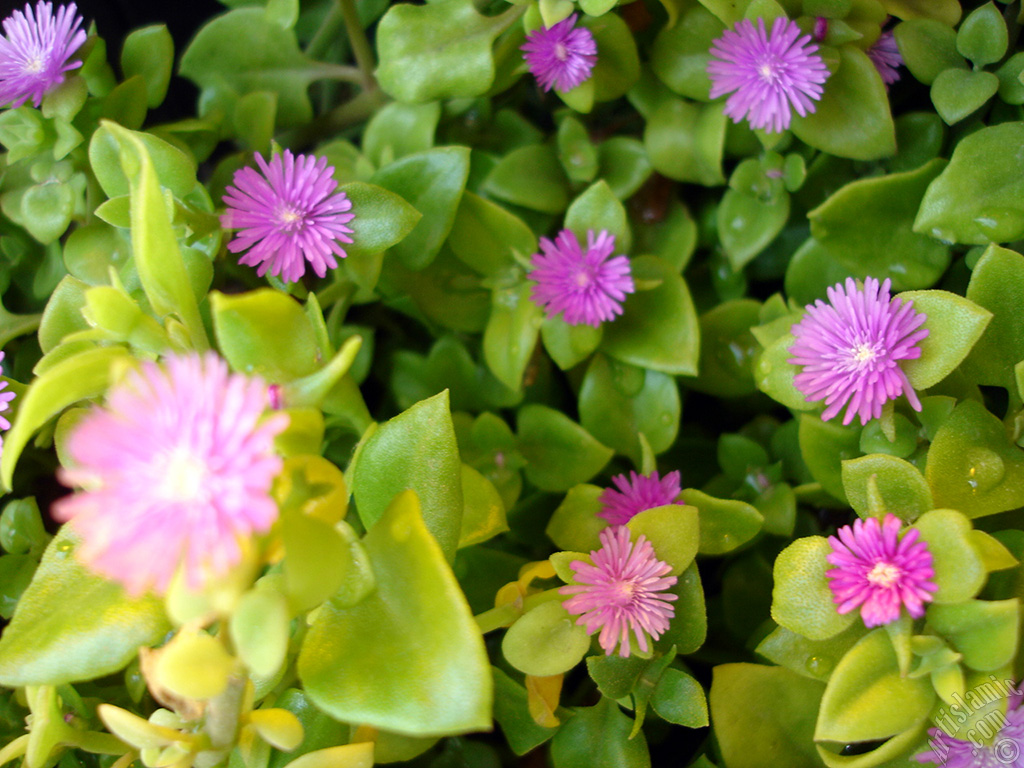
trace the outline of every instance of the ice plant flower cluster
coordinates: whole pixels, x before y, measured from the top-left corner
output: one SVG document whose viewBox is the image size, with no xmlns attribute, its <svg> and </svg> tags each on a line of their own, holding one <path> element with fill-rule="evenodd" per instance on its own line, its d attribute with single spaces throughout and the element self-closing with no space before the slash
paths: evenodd
<svg viewBox="0 0 1024 768">
<path fill-rule="evenodd" d="M 260 277 L 268 272 L 288 283 L 297 282 L 304 275 L 307 261 L 318 277 L 325 277 L 328 268 L 337 268 L 335 256 L 345 258 L 347 254 L 337 241 L 351 243 L 353 230 L 346 225 L 354 218 L 351 202 L 344 192 L 335 192 L 337 181 L 333 178 L 334 168 L 327 165 L 326 158 L 309 155 L 294 155 L 287 149 L 267 162 L 257 153 L 255 157 L 260 172 L 248 167 L 235 171 L 232 186 L 228 186 L 224 198 L 227 209 L 221 218 L 222 227 L 241 230 L 227 247 L 233 253 L 248 251 L 238 260 L 241 264 L 258 267 L 257 273 Z"/>
<path fill-rule="evenodd" d="M 88 566 L 123 585 L 130 594 L 137 595 L 150 588 L 162 593 L 180 566 L 192 589 L 223 573 L 241 558 L 240 539 L 268 530 L 279 512 L 268 491 L 283 462 L 274 452 L 274 438 L 289 423 L 286 414 L 263 417 L 268 404 L 267 387 L 259 378 L 230 373 L 225 362 L 214 354 L 170 356 L 163 367 L 149 361 L 110 390 L 105 408 L 94 408 L 71 432 L 67 446 L 71 464 L 59 472 L 62 483 L 82 489 L 54 504 L 52 512 L 57 521 L 69 521 L 82 540 L 77 556 Z"/>
<path fill-rule="evenodd" d="M 713 42 L 707 71 L 711 81 L 710 97 L 714 99 L 729 93 L 724 112 L 737 124 L 747 118 L 751 127 L 777 133 L 786 130 L 790 125 L 793 111 L 802 116 L 815 111 L 814 101 L 819 100 L 823 93 L 822 85 L 830 74 L 809 35 L 803 35 L 797 23 L 784 18 L 776 18 L 769 35 L 763 19 L 757 19 L 757 27 L 749 20 L 742 20 Z"/>
<path fill-rule="evenodd" d="M 629 657 L 632 646 L 631 632 L 640 651 L 647 652 L 650 648 L 649 639 L 656 640 L 667 630 L 674 613 L 672 603 L 678 596 L 666 591 L 677 582 L 676 577 L 667 575 L 672 570 L 668 564 L 657 559 L 652 545 L 642 534 L 635 543 L 631 543 L 629 530 L 624 526 L 613 526 L 603 530 L 600 535 L 601 548 L 590 553 L 593 564 L 577 561 L 571 562 L 575 584 L 558 588 L 561 594 L 570 596 L 562 605 L 570 614 L 580 616 L 576 621 L 591 635 L 599 632 L 599 643 L 608 656 L 618 647 L 618 656 Z"/>
<path fill-rule="evenodd" d="M 898 69 L 903 63 L 893 32 L 884 32 L 879 38 L 866 52 L 878 71 L 883 81 L 887 86 L 899 80 L 900 76 Z"/>
<path fill-rule="evenodd" d="M 825 573 L 839 613 L 846 614 L 858 607 L 866 627 L 873 627 L 888 624 L 900 618 L 901 606 L 906 606 L 909 615 L 917 619 L 924 614 L 924 604 L 931 601 L 937 587 L 934 581 L 933 559 L 926 542 L 919 540 L 919 532 L 914 528 L 900 536 L 901 520 L 890 512 L 880 524 L 878 518 L 858 519 L 852 525 L 840 528 L 829 540 L 833 550 L 826 558 L 834 567 Z"/>
<path fill-rule="evenodd" d="M 532 268 L 527 277 L 536 283 L 531 292 L 531 299 L 544 308 L 548 319 L 562 313 L 566 323 L 573 325 L 586 324 L 596 328 L 604 321 L 612 320 L 623 311 L 621 305 L 627 294 L 635 291 L 629 259 L 623 255 L 612 257 L 615 249 L 615 236 L 602 229 L 598 234 L 588 229 L 586 252 L 582 249 L 576 236 L 571 230 L 563 229 L 553 241 L 545 237 L 540 238 L 541 253 L 532 255 Z"/>
<path fill-rule="evenodd" d="M 64 81 L 64 73 L 82 66 L 82 61 L 68 61 L 87 39 L 87 34 L 81 28 L 83 21 L 74 3 L 58 7 L 55 14 L 51 2 L 40 0 L 34 9 L 27 3 L 23 11 L 17 9 L 3 21 L 4 36 L 0 37 L 0 105 L 18 107 L 31 99 L 33 106 L 39 107 L 45 94 Z"/>
<path fill-rule="evenodd" d="M 852 278 L 827 290 L 828 304 L 819 300 L 806 307 L 806 315 L 791 329 L 796 341 L 788 350 L 793 357 L 787 362 L 803 368 L 794 378 L 794 383 L 810 403 L 824 399 L 826 406 L 822 420 L 830 420 L 846 406 L 843 424 L 849 424 L 857 414 L 862 424 L 881 416 L 883 404 L 904 394 L 915 410 L 922 409 L 917 395 L 899 364 L 903 360 L 918 359 L 922 353 L 918 343 L 930 333 L 921 327 L 927 316 L 914 310 L 911 302 L 890 297 L 890 279 L 880 283 L 869 276 L 859 288 Z"/>
<path fill-rule="evenodd" d="M 930 750 L 914 755 L 916 762 L 934 764 L 943 768 L 1018 768 L 1024 765 L 1024 710 L 1021 706 L 1024 694 L 1019 683 L 1016 689 L 1004 683 L 1008 689 L 1006 712 L 998 732 L 985 744 L 978 743 L 978 733 L 984 725 L 992 730 L 987 718 L 980 721 L 971 732 L 973 740 L 955 738 L 938 727 L 933 727 L 928 730 Z"/>
<path fill-rule="evenodd" d="M 548 28 L 538 29 L 528 34 L 526 41 L 521 47 L 529 69 L 544 90 L 549 91 L 553 88 L 561 92 L 567 92 L 589 79 L 597 60 L 597 45 L 592 34 L 587 28 L 574 26 L 578 15 L 574 14 Z"/>
<path fill-rule="evenodd" d="M 5 391 L 8 385 L 7 381 L 0 381 L 0 414 L 10 409 L 10 403 L 16 396 L 14 392 L 9 391 Z M 5 431 L 10 429 L 11 425 L 8 419 L 4 416 L 0 415 L 0 429 Z M 4 358 L 4 352 L 0 351 L 0 363 Z M 2 449 L 2 438 L 0 438 L 0 449 Z"/>
<path fill-rule="evenodd" d="M 612 481 L 616 488 L 605 488 L 599 499 L 602 506 L 598 514 L 613 525 L 624 525 L 637 514 L 646 510 L 676 503 L 681 492 L 680 471 L 669 472 L 663 479 L 656 470 L 649 475 L 639 475 L 634 471 L 630 471 L 629 475 L 621 474 L 613 477 Z"/>
</svg>

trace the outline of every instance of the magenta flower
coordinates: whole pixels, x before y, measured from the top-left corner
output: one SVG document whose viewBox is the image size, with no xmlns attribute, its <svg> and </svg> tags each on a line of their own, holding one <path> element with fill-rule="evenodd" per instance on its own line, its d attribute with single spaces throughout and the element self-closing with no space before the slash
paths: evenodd
<svg viewBox="0 0 1024 768">
<path fill-rule="evenodd" d="M 5 381 L 0 381 L 0 414 L 6 411 L 10 408 L 10 403 L 16 396 L 14 392 L 8 391 L 4 391 L 9 383 Z M 0 415 L 0 430 L 7 430 L 12 426 L 5 416 Z M 0 363 L 4 358 L 4 352 L 0 351 Z M 0 437 L 0 449 L 2 449 L 2 437 Z"/>
<path fill-rule="evenodd" d="M 631 649 L 631 631 L 641 652 L 649 651 L 648 637 L 655 640 L 668 629 L 674 610 L 670 602 L 677 600 L 677 595 L 665 592 L 677 582 L 676 576 L 666 576 L 671 570 L 670 566 L 656 558 L 652 545 L 642 534 L 635 544 L 631 544 L 629 530 L 623 526 L 612 526 L 600 532 L 601 549 L 590 553 L 594 565 L 581 561 L 574 561 L 570 564 L 576 584 L 560 587 L 559 593 L 572 596 L 562 604 L 570 614 L 580 615 L 577 621 L 591 635 L 600 630 L 599 643 L 609 656 L 618 644 L 620 657 L 628 657 Z"/>
<path fill-rule="evenodd" d="M 1024 766 L 1024 710 L 1021 706 L 1024 693 L 1018 688 L 1002 683 L 1009 691 L 1005 716 L 997 733 L 990 735 L 982 732 L 983 727 L 994 731 L 987 718 L 981 720 L 970 730 L 971 740 L 952 737 L 939 727 L 929 728 L 929 751 L 915 755 L 914 759 L 921 763 L 932 763 L 943 768 L 1007 768 Z M 956 725 L 946 712 L 947 725 L 954 731 Z M 984 683 L 987 687 L 995 683 Z"/>
<path fill-rule="evenodd" d="M 564 312 L 564 321 L 571 325 L 587 324 L 596 327 L 622 313 L 621 301 L 635 290 L 629 259 L 622 255 L 610 258 L 615 249 L 615 237 L 603 229 L 597 236 L 592 229 L 587 231 L 587 252 L 582 251 L 576 236 L 571 230 L 563 229 L 553 241 L 544 237 L 539 238 L 542 254 L 532 255 L 532 269 L 527 276 L 536 283 L 531 293 L 531 299 L 544 308 L 548 319 Z"/>
<path fill-rule="evenodd" d="M 913 618 L 924 615 L 924 603 L 930 602 L 937 587 L 934 581 L 933 559 L 926 542 L 920 540 L 918 530 L 910 529 L 900 539 L 901 520 L 890 512 L 880 525 L 878 518 L 860 519 L 839 529 L 836 536 L 828 537 L 833 550 L 826 560 L 836 567 L 826 573 L 838 612 L 843 615 L 860 606 L 862 618 L 866 627 L 880 626 L 898 620 L 902 604 Z"/>
<path fill-rule="evenodd" d="M 288 149 L 281 154 L 273 156 L 268 165 L 258 153 L 255 157 L 262 174 L 249 167 L 234 172 L 233 186 L 228 186 L 224 198 L 227 209 L 221 218 L 222 227 L 241 230 L 227 247 L 233 254 L 249 249 L 238 263 L 258 267 L 258 275 L 279 275 L 285 283 L 297 282 L 304 274 L 307 260 L 318 277 L 324 277 L 328 268 L 337 268 L 335 256 L 346 258 L 346 253 L 337 241 L 350 243 L 353 230 L 345 225 L 355 217 L 349 211 L 352 205 L 344 192 L 334 192 L 337 184 L 332 175 L 334 171 L 325 158 L 303 155 L 294 156 Z"/>
<path fill-rule="evenodd" d="M 550 91 L 553 87 L 560 92 L 567 92 L 589 79 L 593 68 L 597 61 L 597 46 L 592 34 L 587 28 L 574 26 L 578 15 L 574 14 L 549 28 L 538 29 L 528 34 L 526 41 L 521 47 L 530 70 L 545 91 Z"/>
<path fill-rule="evenodd" d="M 53 504 L 53 516 L 60 521 L 70 521 L 82 540 L 77 554 L 89 567 L 122 584 L 134 596 L 151 587 L 162 593 L 180 566 L 192 589 L 223 573 L 241 558 L 240 539 L 268 530 L 279 512 L 268 491 L 283 462 L 274 452 L 274 437 L 289 423 L 286 414 L 276 414 L 262 420 L 268 405 L 267 386 L 257 378 L 229 373 L 226 363 L 214 354 L 168 357 L 165 368 L 149 361 L 109 392 L 106 408 L 95 408 L 72 430 L 67 445 L 72 465 L 59 471 L 60 480 L 82 490 Z"/>
<path fill-rule="evenodd" d="M 83 22 L 74 3 L 58 7 L 55 16 L 51 2 L 40 0 L 34 9 L 27 3 L 23 11 L 16 10 L 3 21 L 4 36 L 0 38 L 0 104 L 18 107 L 30 99 L 35 107 L 39 107 L 44 95 L 50 90 L 64 81 L 64 73 L 81 66 L 81 61 L 68 62 L 70 58 L 87 39 L 86 33 L 80 28 Z"/>
<path fill-rule="evenodd" d="M 926 319 L 925 314 L 914 311 L 911 302 L 889 297 L 890 282 L 887 278 L 880 286 L 877 279 L 868 277 L 859 289 L 852 278 L 827 290 L 829 305 L 819 301 L 806 307 L 806 316 L 791 329 L 796 341 L 788 350 L 793 356 L 788 362 L 802 367 L 793 382 L 810 403 L 824 399 L 827 406 L 822 415 L 823 420 L 830 420 L 848 405 L 842 423 L 849 424 L 856 413 L 863 424 L 881 416 L 883 403 L 904 393 L 915 410 L 922 409 L 916 394 L 898 361 L 919 358 L 921 353 L 918 343 L 930 333 L 927 329 L 919 329 Z"/>
<path fill-rule="evenodd" d="M 818 46 L 812 43 L 810 35 L 802 35 L 796 23 L 784 18 L 776 18 L 769 36 L 762 18 L 755 27 L 749 19 L 737 22 L 733 30 L 727 30 L 713 44 L 710 52 L 713 58 L 706 68 L 711 80 L 711 99 L 730 93 L 724 112 L 737 123 L 747 118 L 752 128 L 778 133 L 789 127 L 793 109 L 801 116 L 815 112 L 814 102 L 823 95 L 822 85 L 830 74 L 821 58 L 816 53 Z"/>
<path fill-rule="evenodd" d="M 892 32 L 883 32 L 878 39 L 866 52 L 878 71 L 883 81 L 887 87 L 900 79 L 900 73 L 896 70 L 904 63 Z"/>
<path fill-rule="evenodd" d="M 630 471 L 628 478 L 624 473 L 613 477 L 612 481 L 618 489 L 608 488 L 603 491 L 599 499 L 602 505 L 598 515 L 604 518 L 612 525 L 624 525 L 637 514 L 646 510 L 666 505 L 675 504 L 681 492 L 680 471 L 671 472 L 661 479 L 657 470 L 649 475 L 639 475 L 634 471 Z"/>
</svg>

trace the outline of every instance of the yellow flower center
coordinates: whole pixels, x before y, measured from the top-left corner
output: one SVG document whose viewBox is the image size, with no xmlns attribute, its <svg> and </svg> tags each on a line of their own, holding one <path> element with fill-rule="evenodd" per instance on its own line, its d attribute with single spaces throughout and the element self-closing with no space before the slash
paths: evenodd
<svg viewBox="0 0 1024 768">
<path fill-rule="evenodd" d="M 899 578 L 902 574 L 902 570 L 897 566 L 887 562 L 879 561 L 871 570 L 867 575 L 867 579 L 873 585 L 888 588 L 892 586 Z"/>
</svg>

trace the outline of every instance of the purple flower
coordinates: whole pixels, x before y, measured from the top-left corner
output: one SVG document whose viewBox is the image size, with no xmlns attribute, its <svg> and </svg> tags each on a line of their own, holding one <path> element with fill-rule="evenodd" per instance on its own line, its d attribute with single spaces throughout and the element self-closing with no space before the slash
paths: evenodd
<svg viewBox="0 0 1024 768">
<path fill-rule="evenodd" d="M 9 402 L 15 398 L 15 393 L 10 391 L 4 391 L 9 383 L 3 380 L 0 384 L 0 413 L 7 411 L 10 407 Z M 11 425 L 5 416 L 0 415 L 0 429 L 5 430 L 10 429 Z M 0 351 L 0 363 L 4 358 L 4 352 Z M 0 449 L 2 449 L 2 438 L 0 438 Z"/>
<path fill-rule="evenodd" d="M 548 319 L 564 312 L 564 321 L 571 325 L 587 324 L 596 327 L 622 313 L 621 301 L 635 290 L 628 257 L 621 255 L 609 259 L 615 249 L 615 237 L 604 230 L 595 235 L 594 230 L 587 230 L 587 252 L 582 251 L 576 236 L 571 230 L 563 229 L 553 241 L 542 236 L 540 240 L 542 254 L 532 255 L 532 269 L 527 276 L 536 283 L 530 297 L 544 308 Z"/>
<path fill-rule="evenodd" d="M 626 657 L 630 655 L 632 633 L 640 650 L 646 653 L 649 649 L 648 637 L 655 640 L 668 629 L 674 610 L 670 602 L 677 599 L 677 595 L 665 592 L 678 581 L 675 576 L 666 576 L 671 570 L 670 566 L 656 558 L 652 545 L 641 535 L 635 544 L 631 544 L 629 530 L 623 526 L 612 526 L 600 532 L 601 549 L 590 553 L 594 565 L 581 561 L 574 561 L 570 564 L 577 584 L 561 587 L 559 593 L 572 596 L 562 604 L 570 614 L 580 615 L 577 621 L 591 635 L 600 630 L 599 643 L 609 656 L 618 644 L 620 656 Z"/>
<path fill-rule="evenodd" d="M 70 58 L 87 39 L 86 33 L 80 29 L 83 22 L 74 3 L 58 7 L 55 16 L 51 2 L 40 0 L 34 10 L 27 3 L 23 11 L 16 10 L 3 21 L 4 36 L 0 38 L 0 104 L 18 107 L 30 99 L 37 108 L 47 92 L 64 81 L 64 73 L 81 66 L 81 61 L 68 62 Z"/>
<path fill-rule="evenodd" d="M 922 409 L 916 393 L 898 364 L 900 360 L 917 359 L 921 353 L 918 343 L 930 333 L 920 327 L 927 319 L 923 313 L 915 312 L 910 301 L 889 297 L 890 282 L 887 278 L 880 286 L 877 279 L 869 277 L 859 289 L 852 278 L 827 290 L 829 305 L 819 300 L 806 308 L 806 316 L 791 329 L 796 341 L 788 350 L 793 356 L 788 362 L 802 367 L 793 382 L 810 403 L 824 399 L 827 406 L 821 417 L 830 420 L 848 403 L 843 423 L 848 425 L 857 413 L 862 425 L 881 416 L 883 403 L 904 393 L 914 410 Z"/>
<path fill-rule="evenodd" d="M 545 91 L 550 91 L 553 87 L 560 92 L 567 92 L 589 79 L 593 68 L 597 61 L 597 45 L 590 31 L 584 27 L 573 27 L 578 15 L 574 14 L 549 28 L 538 29 L 528 34 L 526 41 L 521 47 L 530 70 Z"/>
<path fill-rule="evenodd" d="M 852 526 L 843 526 L 828 540 L 834 551 L 827 556 L 827 561 L 836 567 L 826 573 L 838 612 L 843 615 L 860 606 L 862 618 L 866 627 L 880 626 L 898 620 L 903 604 L 912 617 L 917 618 L 924 614 L 924 603 L 930 602 L 937 587 L 934 582 L 933 559 L 926 542 L 920 540 L 918 530 L 910 529 L 900 539 L 901 520 L 890 512 L 880 525 L 878 518 L 857 519 Z"/>
<path fill-rule="evenodd" d="M 334 171 L 325 158 L 303 155 L 294 156 L 288 149 L 281 154 L 273 156 L 268 165 L 258 153 L 255 157 L 262 173 L 247 167 L 234 172 L 233 186 L 228 186 L 224 200 L 227 210 L 220 219 L 223 227 L 241 230 L 228 246 L 229 251 L 236 253 L 250 249 L 240 260 L 241 265 L 258 266 L 258 275 L 279 275 L 284 282 L 296 282 L 304 275 L 307 261 L 318 276 L 324 277 L 328 268 L 337 268 L 335 255 L 344 258 L 347 254 L 337 242 L 351 243 L 351 229 L 345 225 L 355 217 L 349 212 L 352 205 L 344 192 L 334 192 L 337 184 L 332 175 Z"/>
<path fill-rule="evenodd" d="M 1019 689 L 1002 682 L 1009 690 L 1005 716 L 997 733 L 992 734 L 990 741 L 982 729 L 983 722 L 989 731 L 994 731 L 986 717 L 970 731 L 971 740 L 955 738 L 938 727 L 929 728 L 929 751 L 915 755 L 914 759 L 921 763 L 933 763 L 944 768 L 1018 768 L 1024 765 L 1024 710 L 1021 706 L 1024 693 Z M 981 745 L 979 735 L 987 742 Z"/>
<path fill-rule="evenodd" d="M 778 17 L 768 35 L 763 19 L 759 19 L 756 29 L 750 20 L 738 21 L 733 30 L 727 30 L 713 43 L 710 54 L 715 58 L 706 67 L 712 83 L 710 93 L 712 99 L 730 93 L 724 112 L 737 123 L 747 118 L 752 128 L 780 132 L 790 127 L 792 109 L 802 116 L 815 111 L 814 100 L 820 99 L 823 92 L 822 84 L 830 75 L 809 35 L 802 35 L 797 23 Z"/>
<path fill-rule="evenodd" d="M 604 490 L 599 499 L 602 505 L 598 515 L 606 519 L 611 525 L 623 525 L 640 512 L 658 507 L 677 503 L 681 490 L 679 470 L 671 472 L 661 479 L 657 470 L 649 475 L 638 475 L 635 471 L 631 471 L 628 477 L 624 474 L 613 477 L 612 481 L 618 489 L 608 488 Z"/>
<path fill-rule="evenodd" d="M 165 368 L 149 361 L 109 392 L 106 408 L 95 408 L 77 424 L 67 440 L 71 466 L 61 469 L 59 479 L 82 490 L 53 504 L 54 518 L 69 521 L 83 540 L 77 555 L 93 569 L 123 584 L 129 593 L 137 595 L 151 587 L 162 593 L 180 566 L 188 584 L 194 588 L 223 573 L 242 557 L 240 541 L 253 533 L 267 531 L 279 513 L 268 491 L 283 462 L 274 452 L 274 438 L 289 422 L 284 413 L 262 418 L 268 404 L 267 386 L 258 378 L 229 373 L 226 363 L 214 354 L 168 357 Z"/>
<path fill-rule="evenodd" d="M 883 32 L 878 39 L 866 52 L 869 57 L 876 67 L 882 79 L 886 86 L 899 80 L 900 75 L 897 69 L 904 63 L 892 32 Z"/>
</svg>

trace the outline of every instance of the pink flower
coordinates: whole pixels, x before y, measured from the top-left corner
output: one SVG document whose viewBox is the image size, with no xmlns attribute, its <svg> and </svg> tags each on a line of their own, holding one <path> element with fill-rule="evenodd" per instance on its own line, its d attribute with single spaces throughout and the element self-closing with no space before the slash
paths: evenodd
<svg viewBox="0 0 1024 768">
<path fill-rule="evenodd" d="M 70 58 L 87 39 L 86 33 L 80 29 L 83 22 L 74 3 L 58 7 L 55 16 L 51 2 L 40 0 L 33 9 L 27 3 L 23 11 L 16 10 L 2 22 L 5 36 L 0 37 L 0 103 L 18 107 L 30 99 L 35 107 L 39 107 L 45 94 L 64 81 L 64 73 L 82 66 L 82 61 L 69 62 Z"/>
<path fill-rule="evenodd" d="M 621 301 L 635 290 L 628 257 L 621 255 L 609 259 L 615 249 L 615 237 L 604 230 L 595 235 L 594 230 L 587 230 L 587 252 L 582 251 L 575 234 L 571 230 L 563 229 L 553 241 L 544 237 L 540 238 L 541 253 L 532 255 L 533 268 L 526 276 L 536 283 L 530 297 L 545 309 L 546 317 L 551 318 L 563 312 L 565 322 L 571 325 L 587 324 L 596 327 L 622 313 Z"/>
<path fill-rule="evenodd" d="M 671 472 L 661 479 L 657 470 L 649 475 L 638 475 L 635 471 L 631 471 L 628 477 L 624 474 L 613 477 L 612 481 L 618 489 L 606 488 L 599 498 L 603 508 L 597 513 L 613 525 L 623 525 L 640 512 L 662 506 L 676 503 L 681 491 L 679 470 Z"/>
<path fill-rule="evenodd" d="M 10 391 L 3 391 L 8 387 L 8 382 L 4 381 L 0 381 L 0 414 L 9 410 L 11 401 L 16 397 L 15 393 Z M 4 416 L 0 415 L 0 429 L 5 430 L 10 429 L 11 425 L 8 419 Z M 4 358 L 4 352 L 0 351 L 0 363 Z M 0 448 L 2 448 L 2 438 L 0 438 Z"/>
<path fill-rule="evenodd" d="M 928 329 L 919 329 L 926 319 L 925 314 L 914 311 L 911 302 L 889 297 L 890 282 L 887 278 L 880 286 L 877 279 L 869 277 L 859 289 L 852 278 L 827 290 L 829 305 L 819 300 L 806 308 L 806 316 L 791 329 L 797 341 L 787 350 L 794 356 L 787 362 L 803 367 L 793 381 L 809 402 L 824 400 L 827 406 L 822 415 L 823 420 L 831 419 L 847 406 L 842 423 L 849 424 L 855 415 L 859 415 L 862 425 L 881 415 L 883 404 L 905 394 L 914 410 L 921 410 L 920 402 L 898 361 L 920 358 L 919 342 L 929 334 Z"/>
<path fill-rule="evenodd" d="M 574 26 L 578 15 L 574 14 L 549 28 L 538 29 L 528 34 L 526 42 L 521 47 L 530 70 L 545 91 L 550 91 L 553 87 L 558 91 L 567 92 L 589 79 L 597 58 L 597 46 L 592 34 L 587 28 Z"/>
<path fill-rule="evenodd" d="M 668 629 L 674 610 L 671 601 L 677 600 L 677 595 L 665 592 L 677 582 L 676 576 L 666 576 L 671 570 L 670 566 L 656 558 L 651 544 L 641 535 L 635 544 L 631 544 L 629 531 L 624 525 L 605 528 L 600 534 L 602 549 L 590 552 L 593 565 L 580 561 L 570 563 L 576 584 L 560 587 L 559 593 L 572 596 L 562 604 L 570 614 L 580 615 L 577 621 L 591 636 L 600 629 L 599 642 L 609 656 L 618 644 L 618 654 L 624 658 L 630 655 L 632 633 L 640 650 L 646 653 L 650 648 L 648 638 L 655 640 Z"/>
<path fill-rule="evenodd" d="M 802 35 L 798 24 L 784 18 L 776 18 L 769 36 L 762 18 L 758 20 L 756 29 L 750 20 L 738 21 L 733 30 L 727 30 L 713 44 L 711 50 L 712 60 L 706 68 L 712 82 L 710 93 L 712 99 L 730 93 L 724 112 L 737 123 L 747 118 L 751 127 L 777 133 L 789 128 L 793 109 L 801 116 L 815 112 L 814 102 L 823 95 L 822 83 L 830 76 L 809 35 Z"/>
<path fill-rule="evenodd" d="M 346 258 L 346 253 L 337 241 L 351 243 L 353 230 L 345 225 L 355 217 L 349 211 L 352 205 L 344 192 L 333 193 L 338 185 L 332 175 L 334 171 L 325 158 L 303 155 L 294 156 L 288 149 L 267 162 L 257 153 L 255 157 L 262 174 L 247 166 L 235 172 L 232 186 L 228 186 L 224 199 L 227 209 L 221 218 L 222 227 L 241 230 L 227 247 L 233 253 L 249 250 L 238 263 L 258 267 L 257 275 L 279 275 L 285 283 L 297 282 L 304 275 L 307 261 L 318 276 L 324 277 L 328 268 L 337 268 L 335 256 Z"/>
<path fill-rule="evenodd" d="M 81 490 L 53 504 L 54 518 L 70 522 L 83 540 L 77 554 L 89 567 L 122 584 L 134 596 L 151 587 L 162 593 L 180 566 L 190 587 L 196 588 L 227 570 L 241 558 L 240 539 L 268 530 L 279 512 L 268 491 L 283 462 L 274 452 L 273 438 L 287 426 L 288 417 L 282 413 L 261 420 L 268 405 L 267 387 L 259 378 L 230 374 L 225 362 L 214 354 L 170 356 L 164 368 L 148 361 L 109 392 L 106 408 L 95 407 L 73 430 L 67 443 L 72 465 L 59 471 L 60 480 Z"/>
<path fill-rule="evenodd" d="M 905 605 L 910 616 L 917 618 L 924 615 L 924 603 L 930 602 L 937 587 L 931 580 L 934 576 L 933 559 L 926 542 L 919 540 L 919 532 L 913 528 L 900 537 L 901 520 L 890 512 L 880 525 L 878 518 L 858 519 L 850 526 L 841 527 L 829 540 L 833 550 L 826 560 L 836 567 L 826 572 L 839 614 L 845 614 L 860 606 L 862 619 L 868 628 L 888 624 L 899 618 L 901 607 Z"/>
<path fill-rule="evenodd" d="M 991 683 L 987 682 L 982 685 L 1005 686 L 1008 690 L 1006 713 L 998 732 L 990 739 L 982 732 L 981 723 L 989 725 L 987 717 L 968 731 L 973 739 L 959 739 L 945 733 L 940 727 L 929 728 L 929 751 L 915 755 L 914 759 L 920 763 L 932 763 L 943 768 L 1018 768 L 1024 765 L 1024 710 L 1021 706 L 1024 695 L 1020 689 L 995 680 L 994 676 L 990 675 Z M 983 744 L 977 743 L 983 739 L 988 743 Z"/>
<path fill-rule="evenodd" d="M 892 32 L 884 32 L 878 39 L 866 52 L 878 71 L 883 81 L 887 87 L 900 79 L 900 73 L 896 70 L 904 63 Z"/>
</svg>

